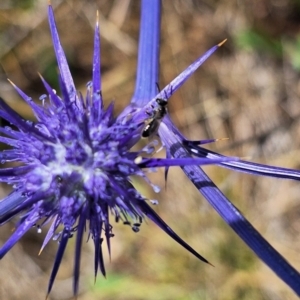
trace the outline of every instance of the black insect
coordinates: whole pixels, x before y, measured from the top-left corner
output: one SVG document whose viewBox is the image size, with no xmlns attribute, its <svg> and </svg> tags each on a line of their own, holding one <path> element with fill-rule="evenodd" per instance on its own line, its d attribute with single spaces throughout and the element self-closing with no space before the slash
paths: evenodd
<svg viewBox="0 0 300 300">
<path fill-rule="evenodd" d="M 151 137 L 152 135 L 156 134 L 158 130 L 162 119 L 163 119 L 167 112 L 167 101 L 163 99 L 159 98 L 157 98 L 156 101 L 158 105 L 158 106 L 151 114 L 150 120 L 145 127 L 142 133 L 142 137 L 145 138 Z"/>
</svg>

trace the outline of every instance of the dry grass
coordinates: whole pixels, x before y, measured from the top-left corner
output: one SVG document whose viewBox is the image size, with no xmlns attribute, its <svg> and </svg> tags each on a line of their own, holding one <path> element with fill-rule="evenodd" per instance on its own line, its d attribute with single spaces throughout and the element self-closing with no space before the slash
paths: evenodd
<svg viewBox="0 0 300 300">
<path fill-rule="evenodd" d="M 300 19 L 296 2 L 286 0 L 274 1 L 177 0 L 163 2 L 162 17 L 162 35 L 160 85 L 164 86 L 197 57 L 213 45 L 228 37 L 228 41 L 172 98 L 170 109 L 173 120 L 190 139 L 230 137 L 229 141 L 222 142 L 210 148 L 228 154 L 245 157 L 265 163 L 295 168 L 299 168 L 300 94 L 299 73 L 296 69 L 296 43 Z M 202 264 L 167 237 L 150 222 L 144 225 L 140 233 L 135 234 L 125 226 L 115 225 L 112 262 L 107 258 L 108 279 L 100 278 L 93 286 L 93 251 L 91 243 L 86 244 L 82 264 L 81 293 L 78 299 L 177 299 L 219 299 L 292 300 L 298 297 L 255 257 L 190 184 L 178 168 L 170 171 L 168 189 L 159 195 L 160 204 L 156 210 L 182 237 L 214 264 L 215 268 Z M 103 94 L 107 102 L 115 98 L 118 111 L 130 101 L 134 85 L 139 17 L 139 1 L 53 0 L 59 32 L 78 88 L 83 91 L 91 76 L 92 41 L 96 7 L 101 11 Z M 31 117 L 31 113 L 6 81 L 7 76 L 35 99 L 44 93 L 37 70 L 55 85 L 56 69 L 46 17 L 47 0 L 23 1 L 32 5 L 28 10 L 12 4 L 16 1 L 5 0 L 0 6 L 0 95 L 24 116 Z M 205 168 L 217 184 L 255 226 L 296 268 L 300 269 L 299 183 L 280 180 L 260 178 L 213 167 Z M 45 233 L 39 235 L 33 230 L 1 261 L 0 276 L 0 299 L 43 299 L 57 245 L 53 241 L 40 256 L 37 255 Z M 73 248 L 70 244 L 50 299 L 71 299 Z M 9 224 L 0 230 L 1 242 L 6 239 L 14 225 Z M 265 38 L 262 43 L 250 35 L 255 31 L 263 34 Z M 153 180 L 163 186 L 163 173 L 159 172 Z M 146 195 L 153 196 L 145 186 L 139 186 Z M 7 193 L 4 186 L 0 194 Z"/>
</svg>

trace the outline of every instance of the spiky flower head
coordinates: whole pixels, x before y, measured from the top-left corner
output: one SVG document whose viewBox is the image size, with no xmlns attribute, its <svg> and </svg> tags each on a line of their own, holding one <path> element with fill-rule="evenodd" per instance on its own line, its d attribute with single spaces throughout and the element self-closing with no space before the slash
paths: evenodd
<svg viewBox="0 0 300 300">
<path fill-rule="evenodd" d="M 194 164 L 203 165 L 233 160 L 233 158 L 161 159 L 147 158 L 153 151 L 153 144 L 139 151 L 131 151 L 132 146 L 138 142 L 146 127 L 153 126 L 162 108 L 161 103 L 154 100 L 145 107 L 128 106 L 116 119 L 113 115 L 113 104 L 104 109 L 101 91 L 100 64 L 100 42 L 99 27 L 97 22 L 94 38 L 93 74 L 91 82 L 87 84 L 87 90 L 85 98 L 76 90 L 58 35 L 51 5 L 49 5 L 49 23 L 59 69 L 59 79 L 61 90 L 60 97 L 41 76 L 47 95 L 41 96 L 42 104 L 37 104 L 13 83 L 14 87 L 19 94 L 30 106 L 36 118 L 35 122 L 25 120 L 0 99 L 0 116 L 8 121 L 12 126 L 0 127 L 2 135 L 0 141 L 12 147 L 0 153 L 1 163 L 18 162 L 18 165 L 0 170 L 0 180 L 13 186 L 13 192 L 0 202 L 0 226 L 21 212 L 16 229 L 0 250 L 0 260 L 32 226 L 37 226 L 38 230 L 49 221 L 51 225 L 42 246 L 41 251 L 52 237 L 60 241 L 48 287 L 49 295 L 69 238 L 76 232 L 73 292 L 77 295 L 79 277 L 81 246 L 84 230 L 92 239 L 95 246 L 95 257 L 94 261 L 95 277 L 99 269 L 105 276 L 105 270 L 102 253 L 102 240 L 106 241 L 110 254 L 110 240 L 113 236 L 109 215 L 113 215 L 116 221 L 120 221 L 130 225 L 135 232 L 139 231 L 142 220 L 147 216 L 175 240 L 202 261 L 208 262 L 174 233 L 154 211 L 148 204 L 148 200 L 133 187 L 130 179 L 132 175 L 139 175 L 151 184 L 145 175 L 143 168 L 178 166 Z M 158 188 L 152 185 L 157 193 Z M 63 229 L 58 231 L 61 224 Z"/>
</svg>

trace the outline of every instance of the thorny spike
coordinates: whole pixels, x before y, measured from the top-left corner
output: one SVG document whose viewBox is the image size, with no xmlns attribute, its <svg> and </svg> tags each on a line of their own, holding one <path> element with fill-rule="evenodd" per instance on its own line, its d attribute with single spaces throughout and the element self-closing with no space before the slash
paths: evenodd
<svg viewBox="0 0 300 300">
<path fill-rule="evenodd" d="M 217 47 L 221 47 L 227 40 L 227 38 L 225 39 L 217 45 L 219 46 Z"/>
<path fill-rule="evenodd" d="M 155 212 L 145 201 L 140 201 L 138 204 L 142 212 L 158 226 L 164 231 L 174 240 L 191 253 L 199 259 L 204 262 L 212 266 L 213 266 L 211 263 L 198 253 L 191 247 L 185 242 L 167 225 Z"/>
<path fill-rule="evenodd" d="M 64 252 L 66 248 L 70 233 L 68 229 L 64 228 L 59 246 L 55 259 L 52 271 L 50 277 L 47 293 L 46 299 L 47 299 L 50 293 L 55 279 L 61 262 Z"/>
</svg>

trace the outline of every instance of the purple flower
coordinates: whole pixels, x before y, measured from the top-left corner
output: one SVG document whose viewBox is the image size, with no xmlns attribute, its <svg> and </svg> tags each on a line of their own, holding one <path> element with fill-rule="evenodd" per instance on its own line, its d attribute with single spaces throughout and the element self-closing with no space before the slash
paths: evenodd
<svg viewBox="0 0 300 300">
<path fill-rule="evenodd" d="M 93 72 L 92 80 L 87 86 L 86 98 L 77 92 L 67 64 L 66 58 L 60 43 L 51 5 L 49 5 L 49 23 L 59 70 L 61 97 L 57 94 L 41 76 L 47 95 L 41 96 L 42 104 L 38 105 L 14 84 L 14 88 L 32 109 L 36 118 L 36 122 L 26 121 L 12 109 L 0 98 L 0 116 L 8 121 L 13 126 L 1 127 L 0 142 L 9 145 L 10 149 L 0 152 L 1 163 L 18 162 L 17 166 L 0 169 L 0 181 L 13 185 L 13 191 L 0 202 L 0 226 L 20 213 L 16 229 L 0 250 L 0 260 L 32 226 L 39 228 L 48 223 L 52 224 L 41 248 L 41 252 L 51 238 L 59 240 L 59 245 L 50 279 L 47 293 L 50 293 L 69 239 L 76 234 L 73 291 L 75 296 L 78 292 L 82 238 L 85 230 L 92 239 L 95 247 L 94 266 L 95 278 L 99 270 L 105 276 L 105 269 L 102 252 L 102 245 L 104 239 L 110 252 L 110 240 L 114 235 L 109 215 L 113 215 L 116 222 L 121 221 L 126 225 L 130 225 L 133 231 L 137 232 L 144 218 L 148 217 L 172 238 L 202 261 L 209 262 L 182 240 L 155 212 L 148 203 L 156 204 L 156 200 L 152 201 L 142 196 L 133 186 L 130 180 L 131 175 L 140 176 L 158 192 L 159 188 L 151 184 L 144 172 L 145 168 L 196 165 L 214 164 L 238 159 L 223 157 L 214 159 L 208 158 L 171 158 L 161 159 L 148 157 L 155 149 L 152 143 L 139 151 L 130 150 L 142 137 L 155 134 L 166 111 L 166 102 L 158 97 L 143 106 L 129 105 L 116 119 L 113 115 L 113 103 L 105 109 L 102 102 L 100 64 L 100 39 L 98 23 L 95 30 L 94 41 Z M 217 45 L 204 57 L 203 61 L 218 47 Z M 58 229 L 62 225 L 63 230 Z"/>
<path fill-rule="evenodd" d="M 105 277 L 105 268 L 102 253 L 102 246 L 104 239 L 110 252 L 110 240 L 113 236 L 113 228 L 108 216 L 113 215 L 115 220 L 131 226 L 133 231 L 138 231 L 144 218 L 148 217 L 170 236 L 199 259 L 207 263 L 209 262 L 177 236 L 170 228 L 155 212 L 148 203 L 156 204 L 155 200 L 148 200 L 135 190 L 130 181 L 132 175 L 140 176 L 158 192 L 159 188 L 151 184 L 144 172 L 145 168 L 165 167 L 165 178 L 170 166 L 180 166 L 197 188 L 224 219 L 256 254 L 283 280 L 300 296 L 300 275 L 253 227 L 207 176 L 198 165 L 213 164 L 252 174 L 299 180 L 300 172 L 283 168 L 277 168 L 243 161 L 230 157 L 226 157 L 205 149 L 200 146 L 215 140 L 188 141 L 173 124 L 167 113 L 167 102 L 170 97 L 222 43 L 213 47 L 195 61 L 156 96 L 156 87 L 158 76 L 160 16 L 160 0 L 149 1 L 143 0 L 142 9 L 136 88 L 131 103 L 117 118 L 113 118 L 113 104 L 105 109 L 102 101 L 100 67 L 100 40 L 98 23 L 95 32 L 92 82 L 88 84 L 85 98 L 76 91 L 58 35 L 51 6 L 49 6 L 49 22 L 60 75 L 61 97 L 42 79 L 48 96 L 42 96 L 43 104 L 39 106 L 14 85 L 18 93 L 31 107 L 36 117 L 36 122 L 26 121 L 0 99 L 0 115 L 15 127 L 0 128 L 3 135 L 0 141 L 12 147 L 0 153 L 1 162 L 19 162 L 18 166 L 0 170 L 0 180 L 12 185 L 13 192 L 0 202 L 0 226 L 20 213 L 15 231 L 0 250 L 1 259 L 33 225 L 39 227 L 51 222 L 50 228 L 41 249 L 53 238 L 60 240 L 49 283 L 48 290 L 49 295 L 68 241 L 75 232 L 76 237 L 75 250 L 73 291 L 76 296 L 78 288 L 82 237 L 85 231 L 92 238 L 95 248 L 94 266 L 95 278 L 99 270 Z M 167 159 L 149 158 L 149 154 L 154 154 L 154 145 L 150 144 L 139 152 L 130 149 L 144 136 L 156 135 L 157 132 L 167 152 Z M 57 228 L 62 225 L 62 232 Z"/>
</svg>

